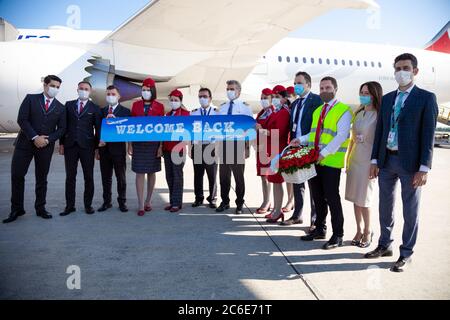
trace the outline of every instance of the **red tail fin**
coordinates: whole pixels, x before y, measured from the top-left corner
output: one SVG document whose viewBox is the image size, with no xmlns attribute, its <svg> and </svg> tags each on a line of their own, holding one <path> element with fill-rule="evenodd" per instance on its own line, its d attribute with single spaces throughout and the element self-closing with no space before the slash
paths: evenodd
<svg viewBox="0 0 450 320">
<path fill-rule="evenodd" d="M 450 54 L 450 38 L 449 36 L 450 20 L 445 26 L 425 47 L 426 50 L 435 51 Z"/>
</svg>

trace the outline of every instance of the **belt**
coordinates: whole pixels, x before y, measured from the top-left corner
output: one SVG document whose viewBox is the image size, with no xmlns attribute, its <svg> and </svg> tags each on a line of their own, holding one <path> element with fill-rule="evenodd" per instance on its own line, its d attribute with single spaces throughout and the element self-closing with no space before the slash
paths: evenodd
<svg viewBox="0 0 450 320">
<path fill-rule="evenodd" d="M 398 150 L 393 150 L 387 149 L 387 153 L 391 155 L 398 155 Z"/>
</svg>

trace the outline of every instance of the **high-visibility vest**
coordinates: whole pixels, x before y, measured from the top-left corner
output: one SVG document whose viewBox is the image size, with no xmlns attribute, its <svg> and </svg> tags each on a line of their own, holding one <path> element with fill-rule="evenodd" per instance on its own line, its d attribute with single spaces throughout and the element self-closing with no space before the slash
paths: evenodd
<svg viewBox="0 0 450 320">
<path fill-rule="evenodd" d="M 335 138 L 337 134 L 337 124 L 341 117 L 348 111 L 352 112 L 351 108 L 344 103 L 338 102 L 327 113 L 324 120 L 319 143 L 319 150 L 321 150 Z M 343 168 L 345 165 L 345 157 L 350 141 L 350 131 L 348 137 L 341 145 L 336 153 L 327 155 L 319 164 L 325 166 L 336 168 Z M 309 146 L 314 146 L 316 136 L 316 132 L 320 116 L 324 105 L 322 105 L 314 111 L 313 116 L 311 131 L 309 135 Z"/>
</svg>

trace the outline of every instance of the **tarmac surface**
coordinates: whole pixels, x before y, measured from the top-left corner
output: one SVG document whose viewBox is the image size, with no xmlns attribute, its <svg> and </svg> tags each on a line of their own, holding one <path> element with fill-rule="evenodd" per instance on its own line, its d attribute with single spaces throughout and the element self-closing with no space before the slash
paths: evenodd
<svg viewBox="0 0 450 320">
<path fill-rule="evenodd" d="M 372 260 L 364 259 L 362 254 L 376 247 L 379 232 L 377 202 L 373 206 L 372 213 L 375 236 L 371 248 L 363 249 L 348 245 L 356 232 L 352 204 L 342 199 L 345 218 L 345 246 L 328 251 L 320 249 L 325 240 L 304 243 L 299 239 L 309 225 L 309 198 L 303 215 L 307 218 L 304 225 L 284 226 L 267 224 L 262 216 L 254 213 L 261 203 L 261 185 L 256 173 L 254 152 L 246 164 L 246 207 L 243 215 L 234 215 L 235 193 L 231 192 L 232 208 L 223 214 L 206 207 L 191 208 L 194 199 L 192 161 L 187 161 L 185 168 L 184 207 L 180 213 L 169 213 L 163 209 L 168 199 L 168 191 L 163 170 L 158 173 L 152 211 L 143 217 L 137 216 L 134 176 L 129 162 L 127 170 L 129 213 L 121 213 L 116 201 L 108 212 L 85 215 L 82 202 L 83 184 L 81 166 L 78 171 L 77 192 L 77 212 L 65 217 L 57 215 L 65 208 L 64 191 L 65 175 L 63 157 L 55 153 L 48 180 L 47 210 L 53 214 L 53 220 L 44 220 L 36 216 L 33 208 L 34 198 L 34 164 L 32 163 L 26 180 L 25 203 L 26 215 L 9 224 L 0 224 L 0 299 L 298 299 L 450 299 L 450 178 L 449 173 L 450 147 L 435 148 L 433 168 L 422 192 L 420 229 L 413 261 L 403 273 L 394 273 L 388 270 L 398 257 L 402 226 L 402 217 L 399 187 L 397 193 L 394 256 Z M 10 168 L 13 149 L 11 137 L 3 136 L 0 140 L 0 182 L 3 190 L 0 194 L 0 215 L 2 219 L 8 217 L 10 206 Z M 93 206 L 97 208 L 102 204 L 100 171 L 98 161 L 95 166 L 96 193 Z M 72 268 L 79 270 L 80 289 L 68 289 L 76 274 Z M 341 197 L 344 197 L 345 173 L 341 175 Z"/>
</svg>

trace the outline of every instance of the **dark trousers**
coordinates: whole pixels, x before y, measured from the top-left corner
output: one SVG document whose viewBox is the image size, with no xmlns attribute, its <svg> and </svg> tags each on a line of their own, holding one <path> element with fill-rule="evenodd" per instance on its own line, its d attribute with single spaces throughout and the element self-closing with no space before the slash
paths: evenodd
<svg viewBox="0 0 450 320">
<path fill-rule="evenodd" d="M 316 165 L 317 176 L 311 179 L 311 187 L 317 215 L 315 225 L 317 227 L 317 231 L 322 232 L 326 230 L 326 219 L 329 207 L 331 214 L 331 219 L 333 230 L 333 235 L 339 237 L 343 237 L 343 229 L 344 219 L 339 190 L 340 177 L 341 169 L 318 165 Z"/>
<path fill-rule="evenodd" d="M 214 150 L 212 145 L 206 144 L 197 145 L 193 145 L 192 153 L 194 172 L 194 185 L 195 201 L 204 201 L 203 185 L 204 175 L 206 170 L 206 172 L 209 184 L 209 195 L 206 200 L 211 203 L 215 203 L 217 199 L 217 177 L 218 165 L 215 158 Z M 206 158 L 209 161 L 205 161 L 205 156 Z"/>
<path fill-rule="evenodd" d="M 55 145 L 53 143 L 41 149 L 34 147 L 27 149 L 21 149 L 15 148 L 11 165 L 11 211 L 20 211 L 24 210 L 24 191 L 25 177 L 28 171 L 31 162 L 34 157 L 35 165 L 35 177 L 36 181 L 35 190 L 35 205 L 36 213 L 45 210 L 47 189 L 47 178 Z"/>
<path fill-rule="evenodd" d="M 220 182 L 221 194 L 222 203 L 229 204 L 230 202 L 229 194 L 231 186 L 231 174 L 232 172 L 234 177 L 236 188 L 236 200 L 235 202 L 237 206 L 241 206 L 244 204 L 245 186 L 244 174 L 245 168 L 245 164 L 223 164 L 221 163 L 219 167 Z"/>
<path fill-rule="evenodd" d="M 113 169 L 117 180 L 117 186 L 118 198 L 117 198 L 119 205 L 126 203 L 126 154 L 112 155 L 108 152 L 101 152 L 100 157 L 100 166 L 102 179 L 103 191 L 103 200 L 105 204 L 110 204 L 112 201 L 112 183 Z"/>
<path fill-rule="evenodd" d="M 303 220 L 304 192 L 305 194 L 305 185 L 306 184 L 303 183 L 299 184 L 293 184 L 294 200 L 295 204 L 294 211 L 292 218 L 296 219 L 300 219 Z M 310 196 L 311 216 L 310 225 L 313 226 L 316 220 L 316 210 L 314 202 L 312 193 L 312 189 L 310 179 L 308 182 Z"/>
<path fill-rule="evenodd" d="M 76 189 L 76 181 L 78 162 L 81 162 L 84 179 L 84 204 L 85 208 L 91 207 L 94 194 L 94 178 L 95 148 L 80 148 L 77 143 L 75 145 L 64 149 L 64 155 L 66 174 L 65 192 L 66 202 L 66 207 L 71 208 L 75 207 Z"/>
<path fill-rule="evenodd" d="M 184 182 L 183 169 L 185 162 L 185 156 L 177 155 L 172 160 L 172 152 L 163 152 L 164 160 L 166 180 L 168 185 L 169 191 L 169 201 L 171 206 L 178 207 L 182 207 L 183 199 L 183 190 Z M 177 161 L 181 159 L 183 161 Z"/>
<path fill-rule="evenodd" d="M 419 216 L 419 207 L 421 191 L 421 187 L 415 188 L 413 186 L 414 173 L 406 171 L 402 166 L 400 159 L 397 155 L 388 155 L 384 168 L 380 169 L 378 180 L 380 193 L 379 196 L 379 217 L 381 232 L 379 241 L 379 245 L 390 249 L 393 239 L 392 233 L 394 225 L 394 215 L 395 189 L 399 179 L 401 186 L 401 193 L 403 208 L 403 217 L 404 223 L 402 237 L 402 244 L 400 247 L 400 255 L 407 258 L 413 254 L 418 234 Z"/>
</svg>

